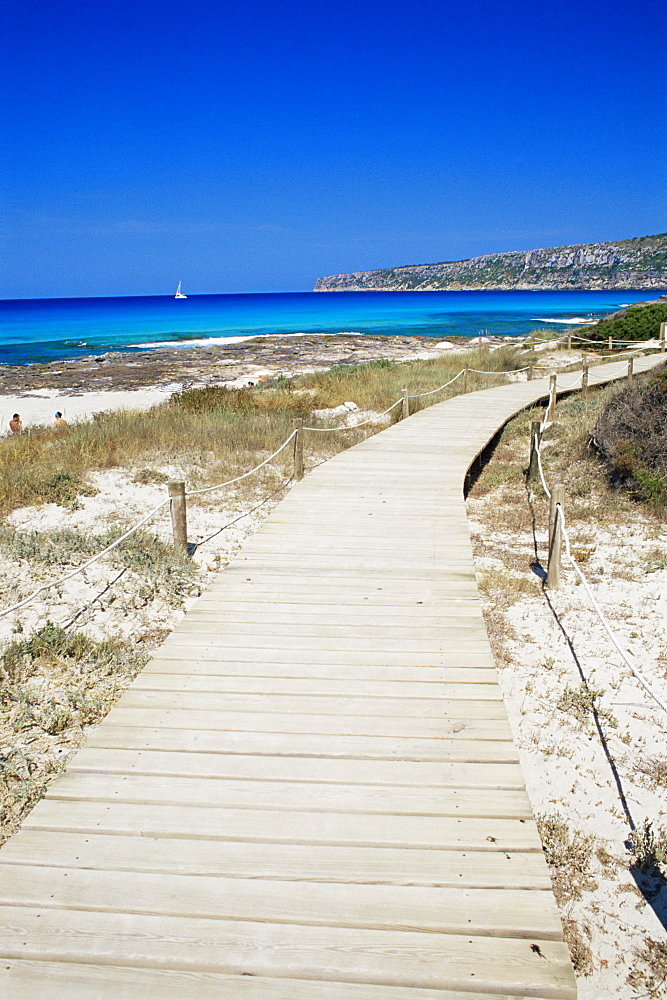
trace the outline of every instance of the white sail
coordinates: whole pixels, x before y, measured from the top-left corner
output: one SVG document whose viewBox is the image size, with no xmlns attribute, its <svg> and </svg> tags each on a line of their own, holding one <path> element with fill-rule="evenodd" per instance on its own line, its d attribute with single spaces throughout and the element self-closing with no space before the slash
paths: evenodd
<svg viewBox="0 0 667 1000">
<path fill-rule="evenodd" d="M 174 297 L 177 299 L 186 299 L 187 297 L 186 295 L 181 292 L 181 282 L 179 281 L 177 289 Z"/>
</svg>

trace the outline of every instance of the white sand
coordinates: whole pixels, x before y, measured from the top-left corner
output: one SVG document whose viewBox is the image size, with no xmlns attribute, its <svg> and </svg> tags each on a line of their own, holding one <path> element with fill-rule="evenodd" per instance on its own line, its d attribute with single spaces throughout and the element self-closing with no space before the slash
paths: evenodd
<svg viewBox="0 0 667 1000">
<path fill-rule="evenodd" d="M 87 392 L 77 395 L 59 395 L 56 390 L 40 390 L 25 396 L 0 396 L 0 428 L 3 435 L 7 435 L 9 422 L 15 411 L 20 414 L 24 428 L 36 425 L 53 425 L 55 411 L 62 412 L 64 419 L 71 423 L 80 420 L 89 419 L 94 413 L 121 409 L 136 410 L 146 410 L 162 402 L 175 392 L 180 390 L 182 386 L 174 385 L 159 389 L 148 388 L 136 390 Z"/>
<path fill-rule="evenodd" d="M 549 593 L 553 614 L 529 565 L 534 558 L 532 532 L 499 528 L 495 513 L 503 502 L 501 489 L 468 502 L 472 537 L 483 545 L 476 560 L 478 580 L 500 572 L 516 579 L 528 591 L 506 609 L 492 591 L 484 600 L 489 630 L 499 647 L 500 682 L 533 810 L 538 815 L 560 815 L 571 831 L 594 837 L 593 886 L 561 909 L 562 919 L 575 921 L 580 935 L 592 952 L 593 974 L 578 978 L 579 1000 L 632 1000 L 638 995 L 625 981 L 647 937 L 664 942 L 666 932 L 656 910 L 667 916 L 667 891 L 654 881 L 652 906 L 639 889 L 630 871 L 631 856 L 625 845 L 631 828 L 619 794 L 619 784 L 636 827 L 649 820 L 657 827 L 666 825 L 665 788 L 655 784 L 640 770 L 653 760 L 667 761 L 667 716 L 637 683 L 610 642 L 572 568 L 564 568 L 562 587 Z M 622 644 L 633 653 L 649 684 L 664 701 L 667 697 L 667 531 L 638 512 L 633 518 L 624 513 L 622 527 L 569 522 L 573 551 Z M 606 750 L 591 718 L 582 722 L 562 707 L 566 688 L 579 690 L 582 682 L 577 660 L 590 687 L 601 691 L 600 704 L 614 719 L 602 722 Z M 546 564 L 546 524 L 538 522 L 539 558 Z"/>
</svg>

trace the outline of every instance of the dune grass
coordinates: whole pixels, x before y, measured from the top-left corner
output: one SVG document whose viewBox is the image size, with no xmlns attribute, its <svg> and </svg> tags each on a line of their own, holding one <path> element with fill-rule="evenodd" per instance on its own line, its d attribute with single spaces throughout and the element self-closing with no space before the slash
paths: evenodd
<svg viewBox="0 0 667 1000">
<path fill-rule="evenodd" d="M 437 387 L 452 378 L 463 365 L 497 371 L 512 370 L 526 354 L 511 346 L 491 352 L 483 347 L 461 359 L 461 355 L 407 363 L 381 361 L 355 366 L 337 366 L 329 370 L 289 379 L 279 378 L 257 387 L 239 390 L 213 386 L 185 391 L 150 411 L 100 414 L 94 419 L 72 425 L 64 435 L 49 428 L 32 428 L 19 437 L 0 440 L 0 517 L 21 506 L 53 502 L 67 504 L 82 494 L 95 492 L 86 477 L 93 471 L 115 468 L 133 468 L 150 477 L 152 466 L 171 465 L 188 470 L 189 485 L 205 486 L 245 472 L 271 453 L 290 435 L 295 417 L 308 418 L 312 410 L 330 408 L 352 400 L 362 410 L 381 412 L 397 399 L 405 386 L 411 394 Z M 306 459 L 317 463 L 381 428 L 373 425 L 343 434 L 310 435 L 306 442 Z M 441 394 L 412 401 L 413 411 L 461 391 L 461 379 Z M 278 475 L 286 474 L 292 460 L 288 449 L 274 464 Z M 467 387 L 472 390 L 489 384 L 488 376 L 470 375 Z"/>
</svg>

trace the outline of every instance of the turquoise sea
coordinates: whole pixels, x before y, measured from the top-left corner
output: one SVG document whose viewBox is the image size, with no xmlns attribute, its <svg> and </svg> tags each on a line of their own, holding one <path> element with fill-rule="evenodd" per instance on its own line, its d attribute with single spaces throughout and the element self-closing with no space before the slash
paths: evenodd
<svg viewBox="0 0 667 1000">
<path fill-rule="evenodd" d="M 172 295 L 137 297 L 19 300 L 0 301 L 0 364 L 22 365 L 37 362 L 55 361 L 111 351 L 143 351 L 157 346 L 228 345 L 257 335 L 277 335 L 360 333 L 416 335 L 436 337 L 489 335 L 520 336 L 534 329 L 557 330 L 608 314 L 623 305 L 657 297 L 666 290 L 636 291 L 576 291 L 436 292 L 290 293 L 193 295 L 177 300 Z"/>
</svg>

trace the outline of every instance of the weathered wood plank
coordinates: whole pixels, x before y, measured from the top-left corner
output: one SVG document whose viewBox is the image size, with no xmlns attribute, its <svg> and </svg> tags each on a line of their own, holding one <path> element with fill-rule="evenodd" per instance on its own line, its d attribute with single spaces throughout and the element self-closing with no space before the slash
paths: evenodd
<svg viewBox="0 0 667 1000">
<path fill-rule="evenodd" d="M 109 723 L 115 725 L 130 725 L 191 730 L 227 730 L 233 727 L 236 731 L 326 734 L 332 736 L 382 736 L 447 739 L 451 737 L 479 740 L 511 740 L 511 733 L 506 718 L 486 718 L 483 709 L 489 703 L 481 702 L 475 719 L 468 716 L 467 703 L 451 702 L 447 708 L 443 708 L 442 718 L 411 717 L 338 716 L 272 712 L 220 712 L 200 710 L 160 709 L 126 707 L 121 700 L 109 714 Z"/>
<path fill-rule="evenodd" d="M 154 837 L 166 836 L 194 839 L 199 838 L 272 842 L 371 845 L 390 847 L 446 848 L 497 851 L 541 851 L 541 845 L 533 824 L 521 819 L 491 817 L 441 816 L 408 816 L 391 814 L 269 809 L 120 802 L 102 802 L 92 799 L 82 801 L 45 798 L 26 818 L 23 828 L 33 830 L 81 831 Z"/>
<path fill-rule="evenodd" d="M 232 754 L 145 751 L 124 749 L 97 749 L 89 745 L 76 754 L 68 769 L 68 773 L 80 771 L 103 774 L 151 774 L 175 777 L 210 777 L 218 780 L 238 778 L 301 782 L 323 781 L 332 783 L 386 785 L 407 785 L 413 788 L 448 788 L 453 787 L 523 789 L 523 776 L 519 765 L 495 762 L 471 763 L 366 760 L 355 758 L 342 759 Z"/>
<path fill-rule="evenodd" d="M 188 806 L 192 803 L 208 807 L 313 810 L 373 814 L 448 816 L 480 816 L 531 819 L 532 815 L 526 793 L 522 790 L 488 789 L 482 796 L 478 789 L 454 787 L 444 789 L 425 786 L 353 784 L 338 782 L 278 781 L 231 779 L 134 775 L 83 774 L 72 771 L 61 775 L 46 793 L 48 799 L 149 804 L 160 805 L 164 802 Z"/>
<path fill-rule="evenodd" d="M 466 729 L 433 739 L 424 738 L 364 736 L 333 736 L 324 734 L 261 732 L 222 730 L 186 730 L 164 726 L 154 727 L 143 725 L 114 725 L 106 724 L 90 732 L 86 746 L 95 747 L 130 748 L 141 750 L 184 750 L 189 752 L 218 753 L 270 754 L 299 757 L 307 755 L 324 759 L 338 759 L 352 756 L 364 760 L 441 761 L 479 763 L 489 762 L 510 763 L 518 760 L 517 751 L 508 736 L 505 740 L 478 739 Z"/>
<path fill-rule="evenodd" d="M 390 698 L 373 695 L 344 696 L 331 694 L 315 695 L 308 693 L 244 692 L 182 692 L 177 700 L 181 711 L 199 711 L 229 713 L 269 712 L 273 713 L 318 715 L 386 717 L 453 719 L 504 719 L 505 711 L 500 692 L 496 687 L 495 692 L 487 692 L 486 698 L 457 699 L 446 696 L 418 697 L 399 696 Z M 124 699 L 123 704 L 126 709 L 170 709 L 175 700 L 172 692 L 133 688 Z"/>
<path fill-rule="evenodd" d="M 240 920 L 255 920 L 323 926 L 411 930 L 463 935 L 559 940 L 562 926 L 544 913 L 545 890 L 503 890 L 332 883 L 302 880 L 298 881 L 238 878 L 102 870 L 86 871 L 79 868 L 39 868 L 14 865 L 6 869 L 0 882 L 0 904 L 4 905 Z M 507 912 L 507 921 L 501 931 L 498 925 L 498 909 Z"/>
<path fill-rule="evenodd" d="M 47 983 L 49 1000 L 70 1000 L 76 995 L 97 1000 L 212 1000 L 314 1000 L 315 991 L 318 1000 L 520 1000 L 541 1000 L 521 993 L 483 994 L 457 990 L 427 990 L 380 985 L 304 980 L 221 974 L 183 970 L 145 969 L 114 966 L 7 959 L 0 966 L 0 985 L 7 1000 L 41 1000 Z M 573 994 L 562 994 L 568 1000 Z"/>
<path fill-rule="evenodd" d="M 110 955 L 122 955 L 124 964 L 131 967 L 218 972 L 321 980 L 332 979 L 333 968 L 339 981 L 435 989 L 470 987 L 484 992 L 523 989 L 555 1000 L 572 996 L 572 980 L 567 950 L 562 942 L 543 940 L 537 952 L 528 940 L 334 927 L 325 928 L 286 924 L 192 918 L 7 906 L 0 913 L 0 952 L 8 958 L 108 963 Z"/>
<path fill-rule="evenodd" d="M 162 836 L 156 840 L 144 836 L 51 831 L 46 838 L 41 831 L 24 828 L 3 847 L 3 865 L 41 866 L 111 871 L 150 872 L 191 876 L 223 876 L 242 879 L 267 878 L 279 881 L 301 880 L 332 883 L 434 886 L 464 890 L 468 888 L 510 890 L 550 890 L 550 882 L 543 855 L 536 851 L 518 852 L 430 849 L 268 842 L 181 839 Z M 559 927 L 559 918 L 546 895 L 543 899 L 542 924 Z M 504 914 L 499 926 L 504 928 L 506 920 L 522 921 L 521 913 Z"/>
</svg>

